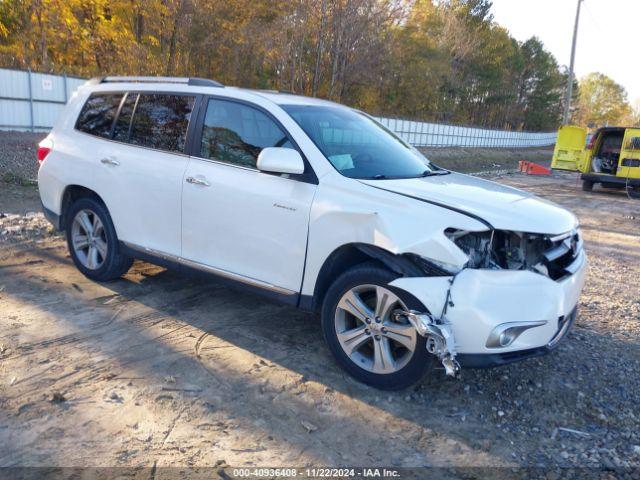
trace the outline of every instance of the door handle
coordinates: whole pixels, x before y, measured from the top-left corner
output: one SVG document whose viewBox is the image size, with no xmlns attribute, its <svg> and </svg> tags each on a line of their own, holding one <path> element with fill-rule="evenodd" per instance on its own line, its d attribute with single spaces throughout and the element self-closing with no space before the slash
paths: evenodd
<svg viewBox="0 0 640 480">
<path fill-rule="evenodd" d="M 211 185 L 209 182 L 203 179 L 199 179 L 194 177 L 186 177 L 186 182 L 194 185 L 198 185 L 208 187 Z"/>
<path fill-rule="evenodd" d="M 112 158 L 102 158 L 100 161 L 102 164 L 115 166 L 119 166 L 120 164 L 121 163 Z"/>
</svg>

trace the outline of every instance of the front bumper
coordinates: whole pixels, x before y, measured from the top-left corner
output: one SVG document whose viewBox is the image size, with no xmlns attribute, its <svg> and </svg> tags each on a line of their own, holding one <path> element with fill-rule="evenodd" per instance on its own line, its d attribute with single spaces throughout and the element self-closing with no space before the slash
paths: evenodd
<svg viewBox="0 0 640 480">
<path fill-rule="evenodd" d="M 408 292 L 422 302 L 433 317 L 450 325 L 455 342 L 457 358 L 464 367 L 498 365 L 545 354 L 566 334 L 575 318 L 575 310 L 586 277 L 587 263 L 585 254 L 582 250 L 574 274 L 557 281 L 530 271 L 465 269 L 455 277 L 401 278 L 394 281 L 390 285 Z M 512 322 L 531 323 L 537 326 L 524 331 L 510 345 L 503 347 L 488 346 L 488 340 L 494 328 Z M 449 302 L 445 311 L 445 303 L 450 289 Z"/>
<path fill-rule="evenodd" d="M 577 308 L 574 308 L 568 318 L 564 319 L 556 335 L 549 344 L 540 347 L 517 351 L 512 351 L 504 353 L 464 354 L 457 355 L 456 358 L 462 368 L 488 368 L 505 365 L 527 359 L 538 357 L 545 355 L 555 348 L 571 329 L 577 315 Z"/>
</svg>

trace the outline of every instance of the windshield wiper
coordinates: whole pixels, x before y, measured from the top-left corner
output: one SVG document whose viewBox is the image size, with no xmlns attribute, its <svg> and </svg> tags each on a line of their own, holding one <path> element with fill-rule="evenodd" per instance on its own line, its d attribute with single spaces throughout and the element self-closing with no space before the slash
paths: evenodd
<svg viewBox="0 0 640 480">
<path fill-rule="evenodd" d="M 450 174 L 451 172 L 447 170 L 434 170 L 436 171 L 429 170 L 425 170 L 419 177 L 425 178 L 423 177 L 437 176 Z"/>
<path fill-rule="evenodd" d="M 365 177 L 362 179 L 375 180 L 389 180 L 419 178 L 444 175 L 451 173 L 450 171 L 442 169 L 433 171 L 431 170 L 427 170 L 420 174 L 416 176 L 390 176 L 383 174 L 377 174 L 370 177 Z"/>
</svg>

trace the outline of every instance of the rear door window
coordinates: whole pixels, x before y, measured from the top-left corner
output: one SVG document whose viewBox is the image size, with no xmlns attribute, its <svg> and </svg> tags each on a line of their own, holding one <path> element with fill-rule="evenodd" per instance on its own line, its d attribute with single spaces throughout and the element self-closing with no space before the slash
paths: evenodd
<svg viewBox="0 0 640 480">
<path fill-rule="evenodd" d="M 129 138 L 129 143 L 146 147 L 173 152 L 183 152 L 185 144 L 188 126 L 195 101 L 193 96 L 167 94 L 151 94 L 141 93 L 136 105 Z"/>
<path fill-rule="evenodd" d="M 76 129 L 83 132 L 105 138 L 110 138 L 112 126 L 124 93 L 95 94 L 94 92 L 88 99 L 82 109 L 76 123 Z"/>
<path fill-rule="evenodd" d="M 256 168 L 258 155 L 263 148 L 270 147 L 294 148 L 284 132 L 271 118 L 256 108 L 236 102 L 214 99 L 209 99 L 204 120 L 200 149 L 200 157 L 252 168 Z"/>
</svg>

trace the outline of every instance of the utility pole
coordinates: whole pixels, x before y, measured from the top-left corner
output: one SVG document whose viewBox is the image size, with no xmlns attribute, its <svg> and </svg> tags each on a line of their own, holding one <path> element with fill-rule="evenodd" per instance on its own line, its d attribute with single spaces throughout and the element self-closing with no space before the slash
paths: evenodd
<svg viewBox="0 0 640 480">
<path fill-rule="evenodd" d="M 577 0 L 577 9 L 574 28 L 570 64 L 564 109 L 563 120 L 563 125 L 567 125 L 569 122 L 570 109 L 573 91 L 574 69 L 576 47 L 580 14 L 581 4 L 584 0 Z"/>
</svg>

